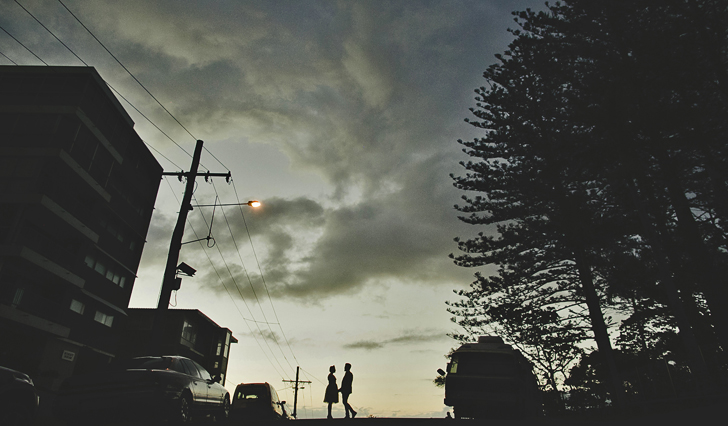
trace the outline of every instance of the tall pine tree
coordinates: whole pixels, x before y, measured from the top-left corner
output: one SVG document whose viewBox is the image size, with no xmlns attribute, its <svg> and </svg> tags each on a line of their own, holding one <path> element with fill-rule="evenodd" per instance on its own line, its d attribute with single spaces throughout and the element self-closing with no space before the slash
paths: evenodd
<svg viewBox="0 0 728 426">
<path fill-rule="evenodd" d="M 629 1 L 598 2 L 571 0 L 548 7 L 547 12 L 517 12 L 520 28 L 508 50 L 483 74 L 488 84 L 476 90 L 475 126 L 483 130 L 483 137 L 461 143 L 473 160 L 462 163 L 467 173 L 453 178 L 457 187 L 468 192 L 460 209 L 464 222 L 487 227 L 475 238 L 457 242 L 463 253 L 454 259 L 461 266 L 499 265 L 497 277 L 478 277 L 469 290 L 459 293 L 466 300 L 450 304 L 456 321 L 467 328 L 496 323 L 512 339 L 528 345 L 540 324 L 544 336 L 558 334 L 559 326 L 575 320 L 563 306 L 578 306 L 588 313 L 588 321 L 613 402 L 620 404 L 623 390 L 603 312 L 613 302 L 634 314 L 632 325 L 662 324 L 679 332 L 686 363 L 704 385 L 707 371 L 701 349 L 712 348 L 717 355 L 725 348 L 728 323 L 726 272 L 725 197 L 728 181 L 725 174 L 728 108 L 725 73 L 727 49 L 726 9 L 715 0 Z M 624 335 L 640 338 L 634 327 Z M 572 345 L 584 339 L 573 335 Z M 636 272 L 628 278 L 622 270 Z"/>
</svg>

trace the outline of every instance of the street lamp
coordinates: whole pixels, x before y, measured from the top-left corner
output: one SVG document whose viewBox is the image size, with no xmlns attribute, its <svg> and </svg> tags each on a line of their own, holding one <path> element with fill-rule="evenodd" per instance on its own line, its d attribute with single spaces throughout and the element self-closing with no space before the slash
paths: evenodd
<svg viewBox="0 0 728 426">
<path fill-rule="evenodd" d="M 256 200 L 252 200 L 245 203 L 228 203 L 224 204 L 202 205 L 196 205 L 193 207 L 210 207 L 235 206 L 248 205 L 248 206 L 256 208 L 261 206 L 262 204 L 260 201 Z"/>
<path fill-rule="evenodd" d="M 165 269 L 165 273 L 163 278 L 163 282 L 157 309 L 159 311 L 165 311 L 168 307 L 172 291 L 180 289 L 181 283 L 181 279 L 176 274 L 180 272 L 188 276 L 193 276 L 196 270 L 183 262 L 176 267 Z M 170 249 L 168 257 L 168 266 L 174 264 L 178 259 L 180 250 L 182 245 L 196 242 L 204 240 L 208 241 L 212 240 L 214 246 L 214 240 L 211 236 L 212 228 L 212 221 L 210 224 L 210 234 L 205 238 L 195 240 L 182 243 L 181 240 L 183 232 L 183 228 L 177 227 L 173 236 L 173 240 L 170 244 Z M 256 208 L 261 206 L 261 202 L 257 200 L 252 200 L 245 203 L 220 204 L 206 205 L 197 205 L 194 207 L 240 206 L 238 205 L 246 205 Z M 184 211 L 184 218 L 186 221 L 187 211 Z M 183 222 L 178 218 L 178 225 Z M 179 216 L 182 217 L 182 212 Z M 208 247 L 213 247 L 209 244 Z"/>
</svg>

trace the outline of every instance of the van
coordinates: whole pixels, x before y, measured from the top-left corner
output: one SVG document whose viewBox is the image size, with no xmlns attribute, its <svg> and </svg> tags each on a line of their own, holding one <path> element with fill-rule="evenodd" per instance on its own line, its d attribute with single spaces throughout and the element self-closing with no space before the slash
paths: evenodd
<svg viewBox="0 0 728 426">
<path fill-rule="evenodd" d="M 453 407 L 455 418 L 505 418 L 538 416 L 541 412 L 541 403 L 540 392 L 531 364 L 519 351 L 504 343 L 499 336 L 480 336 L 477 343 L 465 343 L 452 353 L 445 377 L 445 405 Z"/>
</svg>

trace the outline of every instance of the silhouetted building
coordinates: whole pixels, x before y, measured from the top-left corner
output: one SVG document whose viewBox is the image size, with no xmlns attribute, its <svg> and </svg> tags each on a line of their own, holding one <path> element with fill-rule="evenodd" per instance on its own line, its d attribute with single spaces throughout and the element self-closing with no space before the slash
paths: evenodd
<svg viewBox="0 0 728 426">
<path fill-rule="evenodd" d="M 166 355 L 181 355 L 194 360 L 207 369 L 213 376 L 218 375 L 222 378 L 221 384 L 225 384 L 230 345 L 239 342 L 233 336 L 229 329 L 221 327 L 200 311 L 191 309 L 168 309 L 166 315 L 163 340 L 160 344 L 159 354 Z M 129 317 L 123 335 L 119 353 L 119 357 L 128 357 L 149 355 L 147 345 L 151 337 L 152 327 L 156 309 L 134 308 L 127 309 Z"/>
<path fill-rule="evenodd" d="M 133 128 L 134 123 L 93 67 L 56 67 L 0 66 L 0 364 L 28 373 L 42 390 L 55 390 L 65 377 L 94 369 L 108 362 L 118 351 L 119 331 L 125 327 L 128 305 L 163 170 Z"/>
</svg>

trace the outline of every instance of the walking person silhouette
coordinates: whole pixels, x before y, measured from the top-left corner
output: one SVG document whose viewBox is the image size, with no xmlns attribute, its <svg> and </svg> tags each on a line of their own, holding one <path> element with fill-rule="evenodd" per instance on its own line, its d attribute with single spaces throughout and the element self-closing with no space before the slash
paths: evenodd
<svg viewBox="0 0 728 426">
<path fill-rule="evenodd" d="M 338 393 L 338 389 L 336 381 L 336 377 L 334 376 L 335 370 L 336 372 L 335 366 L 331 365 L 329 369 L 330 372 L 328 376 L 328 385 L 325 391 L 325 396 L 323 402 L 328 403 L 328 414 L 327 419 L 331 419 L 333 418 L 331 413 L 332 409 L 332 405 L 339 402 Z"/>
<path fill-rule="evenodd" d="M 346 414 L 345 418 L 350 418 L 350 412 L 352 420 L 356 416 L 357 412 L 349 405 L 348 400 L 349 396 L 352 392 L 353 375 L 350 370 L 352 364 L 346 363 L 344 368 L 346 372 L 342 380 L 342 385 L 339 391 L 341 392 L 342 396 L 342 401 L 345 408 Z"/>
</svg>

